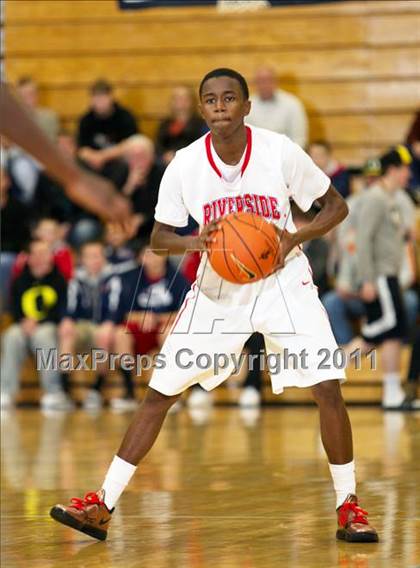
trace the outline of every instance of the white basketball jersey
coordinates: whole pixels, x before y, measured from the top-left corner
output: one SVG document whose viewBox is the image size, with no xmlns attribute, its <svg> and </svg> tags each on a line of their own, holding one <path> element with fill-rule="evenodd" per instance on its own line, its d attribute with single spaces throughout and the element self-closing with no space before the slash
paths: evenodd
<svg viewBox="0 0 420 568">
<path fill-rule="evenodd" d="M 247 211 L 261 216 L 290 232 L 296 231 L 290 211 L 290 199 L 294 200 L 301 210 L 307 211 L 315 200 L 325 194 L 330 185 L 330 180 L 301 148 L 285 136 L 263 129 L 247 126 L 247 146 L 240 162 L 235 167 L 224 164 L 214 150 L 210 132 L 187 147 L 178 151 L 166 170 L 161 183 L 155 217 L 158 222 L 177 227 L 185 227 L 188 222 L 188 215 L 192 216 L 201 227 L 213 220 L 234 212 Z M 203 255 L 197 277 L 201 290 L 213 300 L 234 303 L 246 303 L 261 290 L 261 282 L 242 285 L 232 284 L 220 278 L 210 266 L 207 255 Z"/>
</svg>

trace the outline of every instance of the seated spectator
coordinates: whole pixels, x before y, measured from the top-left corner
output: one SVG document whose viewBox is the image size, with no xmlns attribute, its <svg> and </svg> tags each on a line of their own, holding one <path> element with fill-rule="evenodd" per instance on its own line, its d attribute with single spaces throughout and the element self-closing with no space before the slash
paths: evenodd
<svg viewBox="0 0 420 568">
<path fill-rule="evenodd" d="M 47 243 L 53 254 L 54 263 L 59 271 L 67 281 L 73 276 L 73 257 L 71 249 L 64 241 L 64 236 L 67 230 L 66 226 L 59 223 L 54 219 L 45 218 L 37 222 L 32 232 L 33 238 Z M 27 262 L 28 256 L 25 252 L 21 252 L 17 257 L 13 270 L 13 277 L 17 277 L 22 271 Z"/>
<path fill-rule="evenodd" d="M 57 343 L 56 330 L 65 313 L 66 293 L 66 281 L 54 265 L 52 253 L 47 243 L 39 240 L 32 240 L 28 247 L 27 263 L 22 273 L 12 284 L 12 311 L 15 323 L 6 330 L 2 338 L 1 379 L 1 408 L 12 407 L 17 392 L 21 370 L 28 350 L 35 354 L 39 349 L 45 362 L 50 352 L 57 352 Z M 62 389 L 58 369 L 40 369 L 41 384 L 43 391 L 41 405 L 43 409 L 67 410 L 73 406 Z"/>
<path fill-rule="evenodd" d="M 112 267 L 113 273 L 121 274 L 136 267 L 135 254 L 132 246 L 128 246 L 126 234 L 120 226 L 112 224 L 107 224 L 105 228 L 105 254 L 107 261 Z"/>
<path fill-rule="evenodd" d="M 91 108 L 80 120 L 78 134 L 79 155 L 88 165 L 113 181 L 119 187 L 125 172 L 124 162 L 113 159 L 112 155 L 102 151 L 110 148 L 137 133 L 138 129 L 134 115 L 115 100 L 112 85 L 104 80 L 98 80 L 91 86 Z"/>
<path fill-rule="evenodd" d="M 88 349 L 97 348 L 109 352 L 112 348 L 114 337 L 114 320 L 119 301 L 121 286 L 119 278 L 113 277 L 111 269 L 106 260 L 103 242 L 98 241 L 83 244 L 80 253 L 81 265 L 76 274 L 69 284 L 66 314 L 59 327 L 60 354 L 74 353 L 76 349 Z M 92 409 L 99 408 L 102 404 L 102 398 L 100 392 L 106 377 L 107 371 L 104 363 L 99 363 L 96 381 L 93 386 L 88 392 L 83 404 L 85 408 Z M 70 389 L 68 373 L 63 373 L 63 380 L 66 390 Z M 127 394 L 133 399 L 132 386 Z"/>
<path fill-rule="evenodd" d="M 331 145 L 328 142 L 321 140 L 310 143 L 308 149 L 308 153 L 315 163 L 324 173 L 330 177 L 331 182 L 340 194 L 345 198 L 349 196 L 350 190 L 350 176 L 348 170 L 333 157 Z"/>
<path fill-rule="evenodd" d="M 178 86 L 173 90 L 170 103 L 170 115 L 162 121 L 159 127 L 156 140 L 156 146 L 158 154 L 166 165 L 172 160 L 177 150 L 187 146 L 202 136 L 208 129 L 203 119 L 198 115 L 196 105 L 194 94 L 191 88 L 186 86 Z"/>
<path fill-rule="evenodd" d="M 118 327 L 116 338 L 116 349 L 117 353 L 147 354 L 161 347 L 169 331 L 179 309 L 190 286 L 183 276 L 172 265 L 170 259 L 155 254 L 143 244 L 139 247 L 137 268 L 125 274 L 122 279 L 123 285 L 119 310 L 119 320 L 126 323 Z M 124 370 L 127 382 L 133 382 L 130 370 Z"/>
<path fill-rule="evenodd" d="M 363 303 L 359 296 L 357 272 L 356 239 L 356 230 L 360 208 L 360 201 L 364 193 L 371 186 L 377 184 L 381 174 L 380 160 L 368 160 L 363 169 L 366 189 L 346 199 L 349 210 L 349 216 L 337 227 L 337 256 L 339 260 L 335 289 L 328 292 L 320 297 L 328 313 L 333 331 L 338 344 L 347 349 L 349 353 L 359 346 L 360 342 L 355 333 L 355 323 L 366 314 Z M 415 268 L 411 261 L 414 244 L 415 208 L 404 190 L 398 189 L 394 195 L 399 207 L 406 237 L 406 241 L 399 276 L 399 280 L 402 291 L 404 305 L 406 310 L 408 328 L 407 339 L 416 322 L 419 303 L 417 293 L 412 287 L 415 282 Z"/>
<path fill-rule="evenodd" d="M 410 129 L 407 135 L 406 142 L 412 155 L 411 174 L 409 185 L 410 194 L 415 202 L 418 204 L 420 203 L 420 110 L 418 110 L 410 127 Z"/>
<path fill-rule="evenodd" d="M 10 288 L 12 269 L 15 263 L 18 252 L 22 250 L 29 240 L 30 234 L 31 209 L 10 194 L 10 180 L 6 172 L 0 167 L 0 198 L 1 220 L 1 240 L 0 263 L 0 287 L 1 292 L 0 301 L 0 312 L 8 311 L 10 307 Z"/>
<path fill-rule="evenodd" d="M 26 76 L 19 79 L 17 83 L 17 93 L 22 101 L 34 116 L 36 121 L 40 127 L 54 142 L 57 138 L 59 128 L 59 120 L 57 115 L 53 110 L 39 106 L 39 94 L 38 85 L 33 78 Z"/>
<path fill-rule="evenodd" d="M 298 98 L 289 92 L 277 88 L 277 80 L 275 72 L 271 67 L 262 67 L 256 70 L 254 78 L 254 84 L 256 92 L 251 98 L 252 103 L 250 113 L 246 120 L 250 124 L 259 127 L 268 129 L 286 135 L 294 142 L 303 148 L 306 146 L 308 135 L 308 122 L 304 106 Z"/>
</svg>

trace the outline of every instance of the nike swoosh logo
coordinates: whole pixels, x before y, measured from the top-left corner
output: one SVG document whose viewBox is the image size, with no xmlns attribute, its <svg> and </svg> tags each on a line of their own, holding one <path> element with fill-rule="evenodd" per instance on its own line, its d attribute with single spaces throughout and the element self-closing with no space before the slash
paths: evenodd
<svg viewBox="0 0 420 568">
<path fill-rule="evenodd" d="M 99 524 L 100 526 L 104 525 L 108 523 L 110 519 L 101 519 L 99 522 Z"/>
<path fill-rule="evenodd" d="M 302 285 L 304 285 L 304 286 L 310 283 L 310 281 L 305 281 L 307 282 L 302 281 Z"/>
</svg>

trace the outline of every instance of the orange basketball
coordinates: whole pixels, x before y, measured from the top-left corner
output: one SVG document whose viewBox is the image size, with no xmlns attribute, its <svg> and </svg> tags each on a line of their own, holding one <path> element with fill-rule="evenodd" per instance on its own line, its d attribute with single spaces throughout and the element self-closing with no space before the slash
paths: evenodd
<svg viewBox="0 0 420 568">
<path fill-rule="evenodd" d="M 279 244 L 276 230 L 274 226 L 263 218 L 254 214 L 245 212 L 231 213 L 219 221 L 221 228 L 214 233 L 215 241 L 208 249 L 209 260 L 214 270 L 223 278 L 233 283 L 240 284 L 255 282 L 267 276 L 273 269 L 277 261 L 279 252 Z"/>
</svg>

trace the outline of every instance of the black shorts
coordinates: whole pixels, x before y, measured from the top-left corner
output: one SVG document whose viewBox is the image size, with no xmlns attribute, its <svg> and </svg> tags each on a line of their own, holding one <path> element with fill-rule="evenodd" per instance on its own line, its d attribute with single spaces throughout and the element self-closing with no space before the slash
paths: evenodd
<svg viewBox="0 0 420 568">
<path fill-rule="evenodd" d="M 378 294 L 376 299 L 372 302 L 364 302 L 367 320 L 362 327 L 362 334 L 365 341 L 375 344 L 379 344 L 388 339 L 401 339 L 405 337 L 406 333 L 406 313 L 402 298 L 400 286 L 397 277 L 391 276 L 379 276 L 376 281 L 376 285 Z"/>
</svg>

